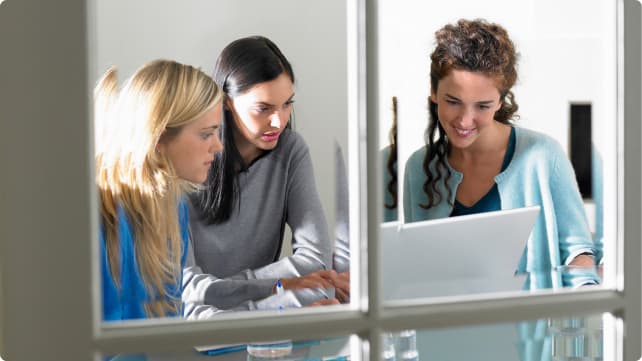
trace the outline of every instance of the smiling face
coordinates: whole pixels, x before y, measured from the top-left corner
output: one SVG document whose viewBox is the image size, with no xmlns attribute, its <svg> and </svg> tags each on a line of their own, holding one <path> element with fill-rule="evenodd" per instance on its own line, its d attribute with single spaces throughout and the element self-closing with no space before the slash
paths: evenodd
<svg viewBox="0 0 642 361">
<path fill-rule="evenodd" d="M 166 140 L 162 140 L 158 145 L 158 150 L 164 153 L 170 161 L 176 172 L 179 178 L 195 183 L 202 183 L 206 180 L 209 169 L 216 153 L 222 151 L 222 145 L 217 133 L 221 122 L 222 103 L 219 103 L 199 118 L 183 126 L 176 135 Z"/>
<path fill-rule="evenodd" d="M 501 106 L 499 91 L 493 78 L 481 73 L 453 69 L 448 75 L 439 81 L 437 92 L 431 92 L 431 100 L 437 104 L 437 111 L 440 124 L 445 131 L 449 142 L 452 147 L 462 149 L 470 147 L 479 139 L 483 141 L 489 141 L 500 123 L 494 120 L 495 113 Z"/>
<path fill-rule="evenodd" d="M 231 99 L 227 104 L 233 114 L 236 130 L 234 136 L 236 145 L 245 162 L 249 164 L 264 151 L 274 149 L 277 145 L 280 134 L 287 124 L 291 114 L 294 94 L 292 79 L 284 72 L 273 80 L 256 84 L 247 91 Z"/>
</svg>

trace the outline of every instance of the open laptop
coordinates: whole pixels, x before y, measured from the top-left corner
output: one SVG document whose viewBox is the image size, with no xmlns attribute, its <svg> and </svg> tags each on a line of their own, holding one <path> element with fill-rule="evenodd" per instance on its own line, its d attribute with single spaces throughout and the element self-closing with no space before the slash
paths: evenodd
<svg viewBox="0 0 642 361">
<path fill-rule="evenodd" d="M 384 223 L 381 227 L 381 257 L 383 276 L 383 292 L 385 300 L 408 298 L 449 296 L 466 294 L 522 290 L 526 276 L 516 276 L 515 272 L 535 222 L 540 212 L 540 206 L 529 207 L 491 212 L 404 224 L 393 222 Z"/>
</svg>

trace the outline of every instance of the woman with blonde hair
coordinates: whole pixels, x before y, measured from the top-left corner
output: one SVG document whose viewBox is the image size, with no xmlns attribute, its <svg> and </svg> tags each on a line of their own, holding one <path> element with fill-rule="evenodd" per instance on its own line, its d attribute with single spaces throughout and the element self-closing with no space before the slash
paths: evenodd
<svg viewBox="0 0 642 361">
<path fill-rule="evenodd" d="M 206 180 L 208 171 L 216 153 L 222 149 L 217 130 L 221 120 L 221 93 L 213 80 L 201 71 L 190 66 L 166 60 L 156 60 L 144 65 L 118 90 L 116 69 L 111 68 L 100 80 L 95 90 L 96 147 L 96 180 L 99 192 L 100 212 L 100 243 L 104 320 L 120 320 L 181 315 L 181 272 L 188 246 L 188 216 L 184 196 L 187 191 L 196 189 Z"/>
</svg>

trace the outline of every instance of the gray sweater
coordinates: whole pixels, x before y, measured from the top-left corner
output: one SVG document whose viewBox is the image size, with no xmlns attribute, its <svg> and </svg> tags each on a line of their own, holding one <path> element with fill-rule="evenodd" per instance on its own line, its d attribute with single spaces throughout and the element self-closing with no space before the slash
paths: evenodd
<svg viewBox="0 0 642 361">
<path fill-rule="evenodd" d="M 206 318 L 222 309 L 256 309 L 254 301 L 271 296 L 276 279 L 297 277 L 319 270 L 332 268 L 332 249 L 327 224 L 317 190 L 308 148 L 301 136 L 291 130 L 284 130 L 276 148 L 255 161 L 247 170 L 239 173 L 240 203 L 235 206 L 229 220 L 220 224 L 208 225 L 203 222 L 197 209 L 190 205 L 190 217 L 191 243 L 183 275 L 183 301 L 185 305 L 185 316 L 189 318 Z M 292 231 L 292 256 L 278 260 L 286 222 Z"/>
</svg>

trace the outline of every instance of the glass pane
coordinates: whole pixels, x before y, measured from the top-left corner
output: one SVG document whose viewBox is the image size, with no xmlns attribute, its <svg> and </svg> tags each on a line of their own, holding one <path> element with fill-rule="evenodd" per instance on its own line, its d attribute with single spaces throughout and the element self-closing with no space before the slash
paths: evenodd
<svg viewBox="0 0 642 361">
<path fill-rule="evenodd" d="M 396 1 L 379 1 L 378 17 L 379 83 L 379 141 L 383 181 L 382 270 L 384 298 L 430 297 L 523 290 L 570 288 L 599 284 L 613 285 L 613 280 L 601 277 L 612 244 L 602 240 L 616 240 L 616 7 L 616 1 L 567 1 L 561 6 L 555 1 L 526 1 L 517 13 L 507 0 L 497 0 L 481 3 L 470 0 L 457 0 L 439 8 L 422 1 L 406 1 L 402 7 Z M 506 40 L 499 30 L 475 28 L 477 19 L 500 25 L 514 45 L 515 53 L 498 42 Z M 516 82 L 504 67 L 507 53 L 516 55 Z M 459 19 L 468 19 L 470 24 L 446 29 L 447 24 L 455 25 Z M 533 205 L 540 207 L 533 219 L 525 215 Z M 473 85 L 485 80 L 488 87 L 481 91 Z M 496 107 L 486 113 L 485 103 Z M 441 29 L 439 50 L 436 34 Z"/>
<path fill-rule="evenodd" d="M 337 337 L 320 340 L 304 340 L 300 341 L 282 340 L 229 345 L 208 345 L 200 346 L 188 351 L 183 351 L 156 353 L 122 354 L 110 356 L 112 361 L 174 361 L 221 360 L 230 361 L 234 360 L 255 361 L 300 360 L 311 360 L 344 361 L 352 359 L 358 359 L 358 355 L 353 354 L 352 350 L 358 350 L 359 341 L 358 337 Z"/>
<path fill-rule="evenodd" d="M 382 358 L 388 361 L 445 360 L 476 360 L 483 361 L 508 360 L 531 361 L 537 360 L 572 361 L 596 361 L 604 359 L 612 359 L 609 341 L 615 330 L 609 316 L 594 315 L 586 317 L 558 318 L 479 326 L 454 328 L 438 330 L 406 330 L 383 333 L 384 354 Z"/>
<path fill-rule="evenodd" d="M 182 248 L 184 259 L 183 289 L 184 313 L 191 319 L 211 318 L 222 312 L 276 309 L 350 301 L 350 276 L 348 170 L 351 166 L 348 151 L 348 110 L 347 7 L 343 0 L 304 3 L 295 0 L 239 2 L 235 0 L 211 2 L 191 1 L 179 3 L 150 0 L 135 3 L 120 1 L 90 1 L 90 80 L 95 83 L 111 66 L 117 67 L 122 95 L 126 82 L 145 64 L 156 59 L 169 59 L 198 68 L 206 75 L 215 77 L 214 70 L 227 71 L 225 65 L 215 68 L 220 53 L 234 41 L 256 35 L 267 37 L 278 49 L 266 43 L 278 70 L 282 72 L 286 90 L 272 89 L 260 95 L 256 86 L 281 79 L 280 75 L 264 81 L 253 80 L 250 70 L 237 70 L 251 67 L 259 50 L 236 50 L 241 60 L 231 55 L 222 62 L 236 69 L 215 80 L 226 93 L 221 129 L 229 129 L 221 135 L 226 159 L 237 157 L 228 164 L 217 148 L 201 162 L 227 167 L 233 171 L 209 171 L 209 178 L 216 186 L 206 186 L 209 195 L 217 194 L 230 195 L 229 202 L 206 201 L 205 192 L 192 193 L 184 204 L 189 216 L 190 246 Z M 118 284 L 118 274 L 110 273 L 117 261 L 106 256 L 102 260 L 103 286 L 110 288 L 116 300 L 153 293 L 144 287 L 158 260 L 149 261 L 154 254 L 134 247 L 121 255 L 123 285 Z M 132 210 L 142 210 L 137 203 L 123 204 L 124 196 L 111 209 L 113 219 L 130 221 L 130 229 L 149 220 L 131 221 Z M 96 145 L 113 151 L 116 137 L 103 141 L 103 135 L 112 123 L 101 122 L 96 125 Z M 114 316 L 105 319 L 143 318 L 151 314 L 145 310 L 119 310 L 115 304 Z M 264 97 L 253 99 L 242 109 L 242 98 L 249 95 Z M 180 174 L 179 159 L 169 159 L 179 178 Z M 132 144 L 147 143 L 128 132 Z M 186 224 L 180 223 L 181 239 L 185 243 Z M 274 70 L 265 66 L 257 77 Z M 180 297 L 180 289 L 175 287 L 172 297 Z M 164 137 L 150 141 L 162 146 Z M 108 224 L 101 209 L 102 228 Z M 117 207 L 126 216 L 114 216 Z M 113 249 L 106 246 L 103 253 L 113 254 Z M 214 215 L 220 209 L 229 217 Z M 126 277 L 131 274 L 134 278 L 133 287 Z M 281 280 L 283 295 L 277 286 L 277 279 Z M 136 247 L 145 242 L 136 239 Z M 152 197 L 164 192 L 156 190 Z"/>
</svg>

